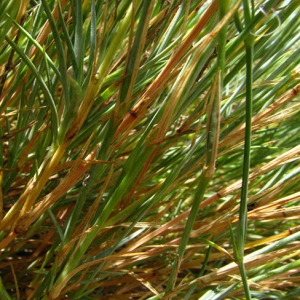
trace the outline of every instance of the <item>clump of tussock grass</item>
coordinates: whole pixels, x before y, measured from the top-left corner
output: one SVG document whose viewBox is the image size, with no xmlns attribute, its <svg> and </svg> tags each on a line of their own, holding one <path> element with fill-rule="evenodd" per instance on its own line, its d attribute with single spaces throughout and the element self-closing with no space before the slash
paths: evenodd
<svg viewBox="0 0 300 300">
<path fill-rule="evenodd" d="M 299 154 L 299 9 L 296 1 L 268 1 L 263 4 L 253 1 L 41 1 L 26 2 L 5 1 L 0 6 L 0 111 L 1 115 L 0 132 L 0 201 L 1 231 L 0 292 L 3 299 L 185 299 L 295 298 L 299 292 Z"/>
</svg>

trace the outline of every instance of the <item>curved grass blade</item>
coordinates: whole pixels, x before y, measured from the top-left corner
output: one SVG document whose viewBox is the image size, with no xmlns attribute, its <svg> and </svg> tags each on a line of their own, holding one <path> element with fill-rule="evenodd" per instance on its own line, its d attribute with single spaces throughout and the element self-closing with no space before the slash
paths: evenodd
<svg viewBox="0 0 300 300">
<path fill-rule="evenodd" d="M 45 98 L 49 105 L 51 112 L 52 128 L 53 140 L 55 146 L 57 144 L 58 132 L 59 125 L 57 109 L 56 108 L 55 102 L 44 80 L 41 76 L 38 70 L 34 65 L 27 55 L 24 53 L 20 47 L 7 37 L 6 36 L 6 40 L 10 45 L 18 54 L 23 61 L 28 67 L 35 76 L 35 77 L 40 84 L 45 96 Z"/>
</svg>

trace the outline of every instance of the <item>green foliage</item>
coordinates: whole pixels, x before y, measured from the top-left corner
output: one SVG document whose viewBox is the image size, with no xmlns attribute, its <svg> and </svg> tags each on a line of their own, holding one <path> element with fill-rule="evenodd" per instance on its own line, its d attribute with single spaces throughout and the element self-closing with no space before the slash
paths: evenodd
<svg viewBox="0 0 300 300">
<path fill-rule="evenodd" d="M 298 1 L 267 0 L 262 4 L 257 1 L 176 1 L 152 0 L 118 1 L 72 0 L 47 1 L 5 1 L 0 4 L 0 189 L 0 299 L 166 299 L 288 299 L 295 298 L 300 288 L 297 273 L 299 269 L 299 178 L 299 97 L 300 85 L 299 66 L 300 14 Z"/>
</svg>

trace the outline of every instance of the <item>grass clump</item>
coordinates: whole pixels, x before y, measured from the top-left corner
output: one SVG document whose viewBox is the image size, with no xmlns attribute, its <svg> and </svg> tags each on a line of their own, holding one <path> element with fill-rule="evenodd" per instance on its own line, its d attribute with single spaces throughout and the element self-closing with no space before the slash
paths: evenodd
<svg viewBox="0 0 300 300">
<path fill-rule="evenodd" d="M 299 31 L 300 15 L 297 1 L 201 1 L 64 1 L 5 1 L 0 4 L 0 98 L 0 152 L 0 234 L 1 256 L 0 281 L 1 299 L 166 299 L 295 299 L 300 290 L 299 277 L 299 170 Z"/>
</svg>

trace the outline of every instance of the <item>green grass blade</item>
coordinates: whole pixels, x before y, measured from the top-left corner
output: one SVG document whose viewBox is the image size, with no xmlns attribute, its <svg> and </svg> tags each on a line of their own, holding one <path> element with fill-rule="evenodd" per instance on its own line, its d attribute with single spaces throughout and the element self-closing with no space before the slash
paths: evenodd
<svg viewBox="0 0 300 300">
<path fill-rule="evenodd" d="M 235 255 L 240 271 L 244 287 L 246 298 L 251 299 L 250 289 L 248 284 L 246 271 L 244 263 L 244 247 L 246 239 L 248 218 L 247 207 L 248 193 L 251 152 L 252 126 L 252 121 L 253 81 L 253 62 L 254 46 L 253 42 L 254 38 L 251 33 L 245 40 L 246 56 L 246 106 L 245 121 L 246 125 L 245 130 L 244 158 L 243 159 L 243 169 L 242 186 L 239 213 L 239 218 L 237 234 L 236 249 Z M 251 23 L 252 17 L 253 17 L 254 7 L 250 8 L 249 2 L 245 0 L 243 3 L 245 15 L 245 26 Z"/>
<path fill-rule="evenodd" d="M 53 141 L 55 145 L 57 141 L 58 129 L 59 125 L 57 109 L 53 98 L 44 80 L 41 76 L 39 72 L 31 61 L 28 57 L 17 44 L 16 44 L 11 40 L 7 37 L 6 36 L 6 40 L 10 45 L 18 54 L 22 59 L 23 61 L 31 71 L 41 86 L 42 89 L 45 95 L 45 98 L 47 101 L 51 110 L 51 116 L 53 127 L 52 125 L 53 131 L 52 130 L 53 137 Z"/>
<path fill-rule="evenodd" d="M 53 36 L 55 42 L 59 63 L 59 69 L 61 76 L 60 75 L 64 91 L 66 108 L 69 108 L 71 104 L 70 102 L 69 95 L 69 86 L 67 80 L 67 66 L 64 52 L 63 47 L 62 39 L 61 38 L 55 21 L 53 17 L 47 1 L 43 0 L 42 0 L 42 4 L 44 8 L 45 13 L 46 13 L 52 30 Z"/>
<path fill-rule="evenodd" d="M 11 298 L 6 290 L 4 285 L 3 284 L 1 276 L 0 279 L 0 295 L 1 299 L 6 300 L 10 300 L 13 298 Z"/>
<path fill-rule="evenodd" d="M 149 24 L 150 19 L 154 5 L 154 0 L 143 2 L 141 10 L 142 10 L 140 20 L 135 37 L 130 54 L 125 72 L 125 79 L 122 85 L 120 92 L 120 102 L 126 102 L 126 98 L 130 99 L 132 95 L 133 86 L 137 75 L 138 67 L 140 63 L 136 58 L 140 57 L 145 44 L 146 39 L 146 35 Z"/>
</svg>

